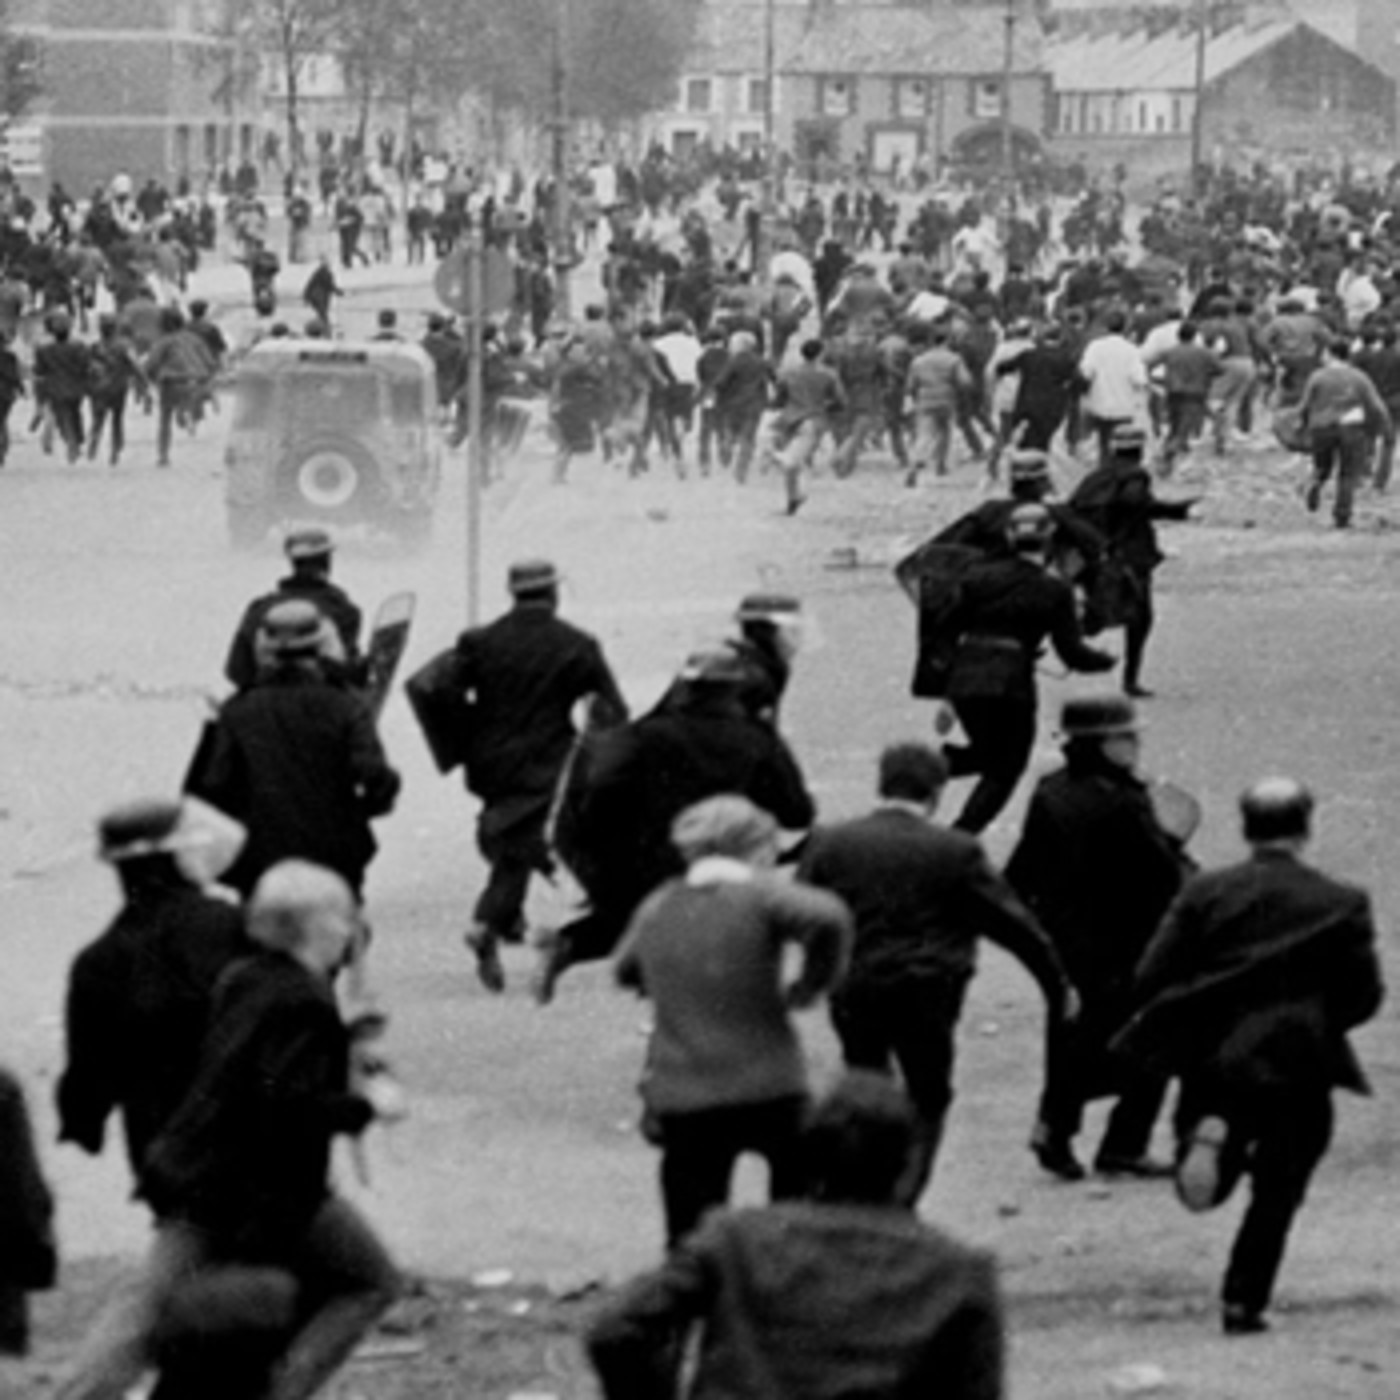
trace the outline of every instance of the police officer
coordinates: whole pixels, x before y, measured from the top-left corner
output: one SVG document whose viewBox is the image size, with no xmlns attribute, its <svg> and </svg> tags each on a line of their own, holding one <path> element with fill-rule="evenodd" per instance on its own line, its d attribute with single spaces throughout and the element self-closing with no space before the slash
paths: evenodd
<svg viewBox="0 0 1400 1400">
<path fill-rule="evenodd" d="M 553 870 L 545 833 L 556 787 L 578 737 L 571 712 L 580 700 L 591 700 L 590 721 L 604 728 L 627 718 L 627 706 L 597 640 L 558 617 L 559 574 L 551 561 L 534 558 L 513 563 L 507 574 L 513 607 L 490 624 L 464 632 L 457 641 L 449 683 L 464 699 L 462 746 L 467 786 L 483 803 L 477 830 L 478 847 L 491 868 L 487 885 L 478 900 L 464 941 L 476 960 L 479 979 L 488 990 L 499 993 L 506 985 L 498 947 L 502 940 L 519 941 L 524 929 L 524 906 L 532 873 Z"/>
<path fill-rule="evenodd" d="M 1101 534 L 1107 542 L 1107 566 L 1100 574 L 1105 590 L 1090 598 L 1090 611 L 1097 626 L 1125 626 L 1123 689 L 1128 696 L 1146 698 L 1153 693 L 1141 684 L 1141 672 L 1148 639 L 1154 623 L 1152 575 L 1165 557 L 1157 544 L 1156 520 L 1185 520 L 1195 500 L 1163 501 L 1155 497 L 1151 477 L 1144 464 L 1147 436 L 1140 428 L 1125 424 L 1113 430 L 1104 462 L 1084 477 L 1070 498 L 1069 506 Z"/>
<path fill-rule="evenodd" d="M 1071 1027 L 1053 1027 L 1048 1043 L 1045 1090 L 1031 1146 L 1044 1170 L 1071 1181 L 1086 1174 L 1072 1147 L 1086 1101 L 1110 1095 L 1116 1100 L 1093 1165 L 1102 1174 L 1141 1177 L 1166 1174 L 1168 1169 L 1149 1156 L 1150 1137 L 1165 1095 L 1166 1079 L 1157 1075 L 1113 1073 L 1105 1049 L 1109 1037 L 1126 1021 L 1134 968 L 1184 879 L 1186 865 L 1180 847 L 1159 824 L 1147 786 L 1136 771 L 1141 739 L 1132 701 L 1114 694 L 1069 700 L 1061 712 L 1065 766 L 1041 779 L 1030 801 L 1022 833 L 1005 872 L 1048 933 L 1082 999 L 1081 1015 Z"/>
<path fill-rule="evenodd" d="M 1005 532 L 1010 557 L 992 557 L 967 569 L 943 626 L 955 645 L 942 708 L 934 724 L 945 732 L 955 716 L 969 742 L 944 746 L 951 777 L 980 775 L 954 826 L 976 834 L 985 829 L 1008 802 L 1029 760 L 1034 741 L 1037 706 L 1035 663 L 1047 637 L 1063 663 L 1073 671 L 1102 672 L 1114 666 L 1114 658 L 1087 645 L 1079 628 L 1071 586 L 1048 570 L 1053 521 L 1044 504 L 1021 504 L 1010 514 Z"/>
<path fill-rule="evenodd" d="M 256 680 L 258 664 L 255 645 L 259 629 L 272 606 L 292 598 L 311 602 L 330 624 L 334 635 L 326 637 L 322 653 L 342 665 L 350 678 L 357 677 L 361 664 L 359 649 L 362 614 L 346 592 L 331 580 L 334 543 L 330 534 L 321 527 L 293 529 L 285 538 L 284 550 L 293 572 L 278 582 L 275 591 L 250 602 L 235 632 L 225 664 L 225 676 L 237 689 L 244 689 Z"/>
</svg>

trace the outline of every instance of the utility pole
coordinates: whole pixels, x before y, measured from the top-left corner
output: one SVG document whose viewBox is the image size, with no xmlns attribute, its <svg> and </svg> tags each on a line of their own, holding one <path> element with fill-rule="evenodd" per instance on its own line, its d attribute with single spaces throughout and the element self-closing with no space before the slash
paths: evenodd
<svg viewBox="0 0 1400 1400">
<path fill-rule="evenodd" d="M 556 0 L 555 46 L 552 78 L 553 98 L 552 165 L 554 192 L 553 213 L 554 268 L 555 272 L 554 305 L 556 314 L 565 320 L 570 317 L 570 274 L 573 258 L 569 180 L 568 52 L 570 40 L 570 0 Z"/>
<path fill-rule="evenodd" d="M 1196 0 L 1196 12 L 1195 17 L 1196 35 L 1194 86 L 1194 100 L 1191 131 L 1191 160 L 1190 187 L 1194 195 L 1199 198 L 1204 192 L 1204 181 L 1202 171 L 1204 134 L 1203 105 L 1206 66 L 1208 15 L 1207 0 Z"/>
<path fill-rule="evenodd" d="M 1016 21 L 1015 0 L 1005 0 L 1003 65 L 1000 115 L 1001 171 L 1003 184 L 1002 239 L 1003 251 L 1008 249 L 1016 205 L 1012 108 L 1012 79 L 1014 67 L 1014 41 Z"/>
<path fill-rule="evenodd" d="M 776 215 L 775 77 L 775 0 L 765 0 L 764 27 L 764 111 L 763 143 L 764 169 L 761 193 L 760 218 L 752 254 L 755 277 L 766 275 L 767 244 Z"/>
</svg>

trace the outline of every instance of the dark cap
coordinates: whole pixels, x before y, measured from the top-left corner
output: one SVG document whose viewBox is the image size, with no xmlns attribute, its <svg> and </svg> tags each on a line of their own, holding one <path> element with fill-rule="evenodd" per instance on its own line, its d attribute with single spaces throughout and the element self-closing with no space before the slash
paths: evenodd
<svg viewBox="0 0 1400 1400">
<path fill-rule="evenodd" d="M 113 863 L 152 855 L 169 853 L 176 848 L 175 834 L 181 818 L 181 808 L 178 802 L 161 799 L 142 799 L 117 807 L 102 817 L 98 823 L 99 855 L 101 859 Z"/>
<path fill-rule="evenodd" d="M 1026 503 L 1016 506 L 1007 519 L 1006 532 L 1008 539 L 1014 543 L 1018 541 L 1042 541 L 1048 539 L 1053 530 L 1053 521 L 1048 510 L 1042 504 Z"/>
<path fill-rule="evenodd" d="M 284 552 L 291 561 L 319 558 L 330 555 L 334 549 L 334 541 L 327 530 L 316 527 L 307 527 L 290 531 L 284 541 Z"/>
<path fill-rule="evenodd" d="M 1022 449 L 1012 451 L 1009 464 L 1009 478 L 1011 482 L 1038 481 L 1048 480 L 1050 475 L 1049 459 L 1047 454 L 1039 449 Z"/>
<path fill-rule="evenodd" d="M 720 644 L 695 651 L 687 658 L 679 673 L 679 679 L 695 683 L 714 685 L 740 685 L 748 678 L 749 672 L 742 658 L 731 646 Z"/>
<path fill-rule="evenodd" d="M 519 560 L 509 566 L 507 580 L 508 589 L 512 596 L 540 592 L 557 586 L 560 580 L 559 573 L 552 562 L 542 559 Z"/>
<path fill-rule="evenodd" d="M 756 592 L 747 595 L 741 600 L 736 613 L 736 620 L 742 622 L 791 618 L 801 612 L 801 601 L 792 595 L 773 592 Z"/>
<path fill-rule="evenodd" d="M 317 653 L 320 647 L 324 623 L 323 615 L 313 602 L 302 599 L 291 599 L 274 604 L 264 616 L 260 628 L 261 636 L 274 657 L 287 657 Z"/>
<path fill-rule="evenodd" d="M 1062 708 L 1060 726 L 1062 736 L 1067 740 L 1083 738 L 1102 738 L 1139 733 L 1139 727 L 1134 706 L 1130 700 L 1120 695 L 1103 695 L 1067 700 Z"/>
<path fill-rule="evenodd" d="M 1148 443 L 1147 433 L 1141 428 L 1132 424 L 1121 424 L 1113 429 L 1110 438 L 1110 450 L 1114 456 L 1125 457 L 1140 457 L 1145 454 Z"/>
</svg>

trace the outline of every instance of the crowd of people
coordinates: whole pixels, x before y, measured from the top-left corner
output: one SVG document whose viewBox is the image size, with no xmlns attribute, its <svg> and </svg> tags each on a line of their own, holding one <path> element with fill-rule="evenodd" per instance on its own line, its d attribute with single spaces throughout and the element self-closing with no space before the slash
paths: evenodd
<svg viewBox="0 0 1400 1400">
<path fill-rule="evenodd" d="M 1140 703 L 1160 521 L 1185 517 L 1194 502 L 1155 494 L 1207 427 L 1222 459 L 1254 425 L 1261 381 L 1314 453 L 1308 507 L 1336 475 L 1335 523 L 1348 525 L 1364 477 L 1384 490 L 1394 438 L 1392 287 L 1382 229 L 1350 209 L 1290 228 L 1267 258 L 1245 221 L 1201 263 L 1135 263 L 1117 250 L 1052 267 L 995 262 L 979 220 L 932 248 L 896 226 L 877 259 L 808 222 L 821 245 L 778 249 L 765 275 L 716 249 L 708 220 L 690 210 L 669 253 L 626 218 L 611 230 L 601 302 L 576 325 L 503 326 L 495 349 L 548 392 L 557 479 L 596 442 L 640 472 L 652 441 L 680 469 L 693 432 L 702 472 L 777 467 L 795 513 L 824 439 L 839 477 L 884 443 L 910 484 L 949 470 L 955 433 L 1004 491 L 918 547 L 897 573 L 919 608 L 914 694 L 933 701 L 936 742 L 895 742 L 873 756 L 875 806 L 842 822 L 820 813 L 780 717 L 803 635 L 800 599 L 765 590 L 739 600 L 735 635 L 686 657 L 661 701 L 634 716 L 599 641 L 560 617 L 560 571 L 546 558 L 511 565 L 509 612 L 460 636 L 407 681 L 433 760 L 479 800 L 478 842 L 488 873 L 463 941 L 485 991 L 506 990 L 504 947 L 525 940 L 529 881 L 567 865 L 585 897 L 577 919 L 535 934 L 534 998 L 547 1005 L 571 967 L 601 960 L 652 1008 L 641 1083 L 643 1134 L 658 1150 L 665 1261 L 603 1302 L 585 1340 L 609 1397 L 671 1394 L 697 1326 L 696 1392 L 895 1396 L 933 1385 L 962 1400 L 1002 1396 L 1004 1325 L 994 1262 L 917 1219 L 952 1111 L 958 1024 L 983 936 L 1014 954 L 1044 998 L 1048 1035 L 1028 1145 L 1043 1172 L 1070 1184 L 1089 1175 L 1076 1147 L 1087 1103 L 1113 1100 L 1091 1170 L 1124 1181 L 1169 1179 L 1188 1210 L 1213 1210 L 1250 1181 L 1218 1302 L 1227 1336 L 1264 1332 L 1293 1220 L 1331 1140 L 1334 1090 L 1367 1090 L 1347 1034 L 1376 1014 L 1384 992 L 1369 897 L 1308 864 L 1315 798 L 1289 777 L 1252 782 L 1238 801 L 1245 859 L 1202 872 L 1188 850 L 1196 819 L 1142 777 Z M 116 1400 L 152 1371 L 159 1400 L 301 1400 L 316 1393 L 399 1294 L 400 1275 L 375 1231 L 334 1187 L 331 1144 L 403 1115 L 406 1096 L 382 1056 L 385 1015 L 369 991 L 365 881 L 401 788 L 368 706 L 362 613 L 332 576 L 334 542 L 324 529 L 295 529 L 285 542 L 292 573 L 241 615 L 225 669 L 234 692 L 210 723 L 178 799 L 141 800 L 102 815 L 98 848 L 119 879 L 121 910 L 71 967 L 57 1102 L 61 1140 L 97 1154 L 118 1114 L 137 1196 L 153 1216 L 153 1242 L 136 1283 L 104 1310 L 58 1388 L 62 1400 Z M 0 1255 L 0 1344 L 23 1349 L 26 1293 L 54 1281 L 53 1213 L 15 1085 L 0 1084 L 0 1224 L 23 1247 Z M 1022 781 L 1038 728 L 1036 661 L 1047 642 L 1071 671 L 1106 675 L 1119 660 L 1098 637 L 1124 629 L 1122 682 L 1066 701 L 1059 716 L 1064 762 L 1036 784 L 1009 862 L 998 871 L 978 840 Z M 33 381 L 71 455 L 82 445 L 81 396 L 57 388 L 87 352 L 52 306 Z M 152 347 L 128 357 L 130 384 L 159 389 L 163 431 L 196 411 L 173 341 L 194 333 L 165 309 Z M 816 1101 L 793 1012 L 825 1001 L 848 1075 Z M 727 1210 L 733 1170 L 745 1152 L 767 1161 L 771 1204 Z M 1052 451 L 1096 455 L 1067 501 L 1050 499 Z M 952 824 L 935 820 L 950 782 L 977 779 Z M 1197 212 L 1166 200 L 1152 211 L 1165 238 Z M 1170 1158 L 1151 1146 L 1174 1085 Z"/>
</svg>

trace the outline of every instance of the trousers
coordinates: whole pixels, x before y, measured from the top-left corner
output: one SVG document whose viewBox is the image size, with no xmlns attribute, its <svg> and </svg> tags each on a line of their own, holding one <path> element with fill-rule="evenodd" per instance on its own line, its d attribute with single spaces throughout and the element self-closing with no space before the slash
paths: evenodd
<svg viewBox="0 0 1400 1400">
<path fill-rule="evenodd" d="M 806 1187 L 806 1167 L 802 1141 L 805 1099 L 795 1095 L 762 1102 L 727 1105 L 695 1111 L 658 1115 L 661 1150 L 660 1178 L 668 1246 L 674 1246 L 693 1230 L 708 1210 L 726 1203 L 735 1166 L 741 1155 L 750 1151 L 764 1158 L 770 1170 L 770 1199 L 788 1199 L 800 1195 Z"/>
<path fill-rule="evenodd" d="M 979 779 L 953 826 L 974 835 L 986 829 L 1007 804 L 1029 762 L 1035 739 L 1036 709 L 1034 702 L 996 697 L 978 697 L 952 701 L 956 716 L 968 739 L 966 747 L 945 746 L 951 778 L 979 774 Z"/>
<path fill-rule="evenodd" d="M 1312 1176 L 1330 1144 L 1335 1121 L 1330 1090 L 1323 1086 L 1293 1087 L 1247 1093 L 1218 1092 L 1209 1083 L 1184 1081 L 1177 1116 L 1178 1136 L 1184 1150 L 1193 1128 L 1205 1116 L 1221 1116 L 1229 1127 L 1221 1158 L 1221 1184 L 1218 1199 L 1222 1202 L 1244 1175 L 1250 1177 L 1250 1200 L 1236 1234 L 1222 1284 L 1222 1302 L 1255 1313 L 1263 1312 L 1270 1302 L 1295 1216 L 1303 1202 Z"/>
</svg>

